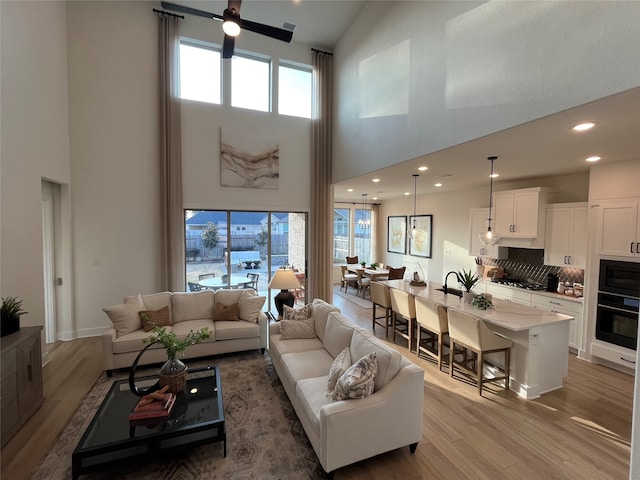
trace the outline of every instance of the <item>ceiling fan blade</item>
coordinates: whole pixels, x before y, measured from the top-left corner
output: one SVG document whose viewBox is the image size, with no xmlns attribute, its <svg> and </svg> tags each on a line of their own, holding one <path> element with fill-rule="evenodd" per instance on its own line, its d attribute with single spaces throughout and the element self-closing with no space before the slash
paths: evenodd
<svg viewBox="0 0 640 480">
<path fill-rule="evenodd" d="M 293 34 L 293 32 L 288 30 L 247 20 L 240 18 L 240 27 L 247 30 L 273 38 L 286 42 L 291 42 Z"/>
<path fill-rule="evenodd" d="M 223 59 L 225 59 L 232 58 L 234 51 L 235 37 L 230 36 L 225 34 L 224 38 L 222 54 Z"/>
<path fill-rule="evenodd" d="M 182 13 L 198 16 L 215 20 L 222 21 L 223 17 L 220 15 L 196 9 L 189 7 L 162 1 L 161 4 L 162 8 Z"/>
</svg>

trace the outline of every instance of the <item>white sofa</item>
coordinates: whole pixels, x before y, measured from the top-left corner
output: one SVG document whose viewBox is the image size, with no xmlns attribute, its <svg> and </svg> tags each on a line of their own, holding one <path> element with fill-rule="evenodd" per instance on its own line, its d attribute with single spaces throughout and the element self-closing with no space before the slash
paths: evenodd
<svg viewBox="0 0 640 480">
<path fill-rule="evenodd" d="M 282 339 L 280 323 L 270 324 L 269 353 L 276 371 L 324 470 L 332 474 L 335 469 L 407 445 L 413 453 L 422 435 L 424 373 L 422 369 L 376 338 L 368 331 L 356 326 L 340 313 L 339 309 L 317 298 L 312 304 L 312 317 L 314 321 L 316 338 Z M 334 401 L 327 393 L 328 373 L 334 359 L 346 346 L 350 348 L 352 363 L 372 352 L 376 351 L 378 370 L 373 394 L 365 398 Z"/>
<path fill-rule="evenodd" d="M 185 350 L 183 358 L 194 358 L 232 352 L 266 348 L 268 319 L 265 313 L 261 311 L 264 297 L 258 297 L 253 289 L 220 289 L 216 291 L 208 290 L 191 293 L 175 292 L 164 292 L 147 295 L 125 297 L 123 304 L 115 306 L 107 313 L 110 317 L 114 310 L 120 314 L 125 311 L 134 320 L 139 311 L 138 303 L 141 297 L 145 310 L 159 310 L 167 305 L 171 313 L 171 326 L 165 327 L 174 332 L 180 337 L 186 336 L 191 330 L 196 331 L 206 327 L 211 333 L 210 337 L 198 344 L 190 346 Z M 113 325 L 106 329 L 102 335 L 103 368 L 109 376 L 114 369 L 131 367 L 136 357 L 145 345 L 142 341 L 152 333 L 145 332 L 140 322 L 139 328 L 127 333 L 118 335 L 117 327 Z M 219 302 L 225 305 L 239 304 L 240 318 L 251 314 L 252 320 L 224 321 L 214 321 L 215 304 Z M 145 365 L 164 362 L 167 358 L 163 345 L 153 344 L 140 358 L 139 365 Z M 131 328 L 120 331 L 125 332 Z"/>
</svg>

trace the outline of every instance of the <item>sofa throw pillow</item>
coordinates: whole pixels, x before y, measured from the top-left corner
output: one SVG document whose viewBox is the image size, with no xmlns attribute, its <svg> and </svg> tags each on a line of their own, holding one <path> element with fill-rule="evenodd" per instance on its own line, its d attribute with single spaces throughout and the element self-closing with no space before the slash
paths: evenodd
<svg viewBox="0 0 640 480">
<path fill-rule="evenodd" d="M 312 308 L 311 304 L 308 304 L 303 307 L 297 309 L 284 304 L 283 315 L 283 319 L 288 320 L 305 320 L 311 318 L 312 314 Z"/>
<path fill-rule="evenodd" d="M 316 338 L 314 320 L 312 319 L 308 319 L 304 320 L 283 320 L 280 322 L 281 332 L 281 340 L 294 339 L 303 339 Z"/>
<path fill-rule="evenodd" d="M 121 304 L 103 308 L 103 310 L 107 315 L 114 326 L 116 330 L 116 338 L 133 332 L 141 328 L 141 322 L 138 312 L 145 307 L 137 303 L 132 303 L 130 304 Z"/>
<path fill-rule="evenodd" d="M 244 291 L 241 296 L 238 304 L 239 308 L 239 319 L 256 323 L 257 323 L 259 315 L 266 300 L 266 296 L 257 296 L 252 294 L 248 291 Z"/>
<path fill-rule="evenodd" d="M 231 305 L 227 305 L 217 302 L 216 302 L 213 315 L 213 321 L 221 321 L 225 320 L 232 321 L 239 321 L 239 307 L 237 303 Z"/>
<path fill-rule="evenodd" d="M 149 332 L 156 326 L 171 326 L 172 324 L 170 317 L 169 307 L 166 306 L 158 310 L 144 310 L 139 312 L 139 316 L 142 323 L 142 327 L 145 332 Z"/>
<path fill-rule="evenodd" d="M 370 395 L 374 390 L 374 381 L 377 370 L 377 355 L 375 351 L 359 359 L 359 360 L 345 371 L 343 375 L 339 378 L 332 396 L 334 401 L 340 400 L 351 399 L 364 398 Z"/>
<path fill-rule="evenodd" d="M 350 350 L 347 346 L 334 360 L 329 370 L 327 388 L 327 395 L 332 396 L 338 380 L 351 365 L 352 364 Z"/>
</svg>

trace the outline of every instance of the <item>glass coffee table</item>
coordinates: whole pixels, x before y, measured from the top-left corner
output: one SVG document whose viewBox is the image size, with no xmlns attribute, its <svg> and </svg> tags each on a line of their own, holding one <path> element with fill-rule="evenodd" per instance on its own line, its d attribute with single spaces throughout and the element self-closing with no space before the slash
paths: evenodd
<svg viewBox="0 0 640 480">
<path fill-rule="evenodd" d="M 117 381 L 113 384 L 94 417 L 72 454 L 72 479 L 76 480 L 80 475 L 118 464 L 135 457 L 149 456 L 182 447 L 189 447 L 204 443 L 224 441 L 224 454 L 226 458 L 226 434 L 221 384 L 218 366 L 213 366 L 208 371 L 198 373 L 197 377 L 188 379 L 185 391 L 178 394 L 175 405 L 168 419 L 156 424 L 135 425 L 129 422 L 128 415 L 140 398 L 130 392 L 128 380 Z M 157 378 L 149 377 L 135 380 L 137 384 L 154 384 Z"/>
</svg>

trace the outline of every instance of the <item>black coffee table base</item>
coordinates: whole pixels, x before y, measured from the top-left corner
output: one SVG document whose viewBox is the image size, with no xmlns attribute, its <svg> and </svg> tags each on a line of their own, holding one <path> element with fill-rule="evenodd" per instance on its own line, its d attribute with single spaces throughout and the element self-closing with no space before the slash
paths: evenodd
<svg viewBox="0 0 640 480">
<path fill-rule="evenodd" d="M 211 370 L 213 375 L 187 380 L 186 393 L 180 393 L 168 420 L 155 425 L 134 425 L 129 423 L 128 414 L 139 399 L 128 390 L 128 381 L 115 382 L 74 451 L 72 455 L 72 479 L 76 480 L 81 475 L 110 466 L 120 465 L 130 459 L 146 457 L 151 458 L 187 449 L 202 444 L 223 441 L 224 458 L 227 452 L 226 433 L 218 366 Z"/>
</svg>

